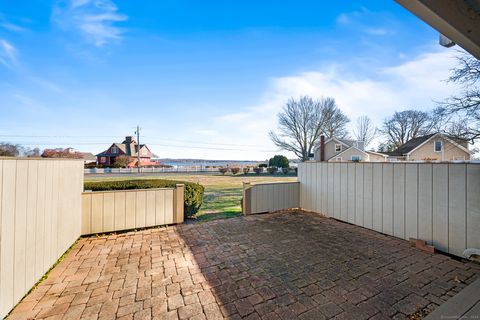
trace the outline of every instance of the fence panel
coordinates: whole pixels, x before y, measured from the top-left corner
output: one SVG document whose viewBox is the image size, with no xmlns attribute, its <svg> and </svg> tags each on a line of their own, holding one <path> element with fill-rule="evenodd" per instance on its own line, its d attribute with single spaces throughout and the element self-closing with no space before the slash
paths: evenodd
<svg viewBox="0 0 480 320">
<path fill-rule="evenodd" d="M 0 318 L 4 317 L 23 297 L 30 289 L 71 245 L 80 236 L 81 216 L 81 193 L 83 189 L 83 161 L 73 160 L 62 160 L 18 158 L 1 158 L 0 163 L 0 312 Z"/>
<path fill-rule="evenodd" d="M 460 256 L 466 248 L 480 248 L 480 164 L 471 163 L 318 163 L 305 162 L 299 165 L 300 208 L 309 209 L 310 199 L 326 199 L 327 204 L 315 207 L 316 211 L 331 217 L 404 239 L 415 238 L 425 240 L 439 250 Z M 314 190 L 315 195 L 301 194 Z"/>
<path fill-rule="evenodd" d="M 298 182 L 286 182 L 284 183 L 272 183 L 256 184 L 244 183 L 243 190 L 243 200 L 242 204 L 243 208 L 243 213 L 247 215 L 249 214 L 264 213 L 294 208 L 298 208 L 300 205 L 300 190 Z M 311 190 L 315 190 L 313 187 Z"/>
<path fill-rule="evenodd" d="M 82 192 L 82 235 L 140 228 L 168 224 L 179 223 L 183 223 L 183 200 L 184 184 L 179 184 L 174 188 L 147 189 L 137 190 L 127 190 L 91 192 Z"/>
</svg>

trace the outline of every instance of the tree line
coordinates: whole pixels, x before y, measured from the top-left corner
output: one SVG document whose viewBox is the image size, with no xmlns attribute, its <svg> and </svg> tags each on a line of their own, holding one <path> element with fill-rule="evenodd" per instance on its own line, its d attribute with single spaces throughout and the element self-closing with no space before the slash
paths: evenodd
<svg viewBox="0 0 480 320">
<path fill-rule="evenodd" d="M 334 98 L 329 97 L 316 99 L 307 96 L 303 96 L 297 99 L 292 98 L 287 102 L 278 116 L 278 129 L 269 133 L 271 139 L 275 145 L 284 150 L 292 152 L 303 161 L 308 160 L 313 152 L 321 135 L 343 139 L 353 139 L 364 142 L 366 149 L 376 137 L 381 141 L 376 151 L 387 152 L 396 149 L 411 139 L 436 132 L 440 132 L 455 138 L 467 140 L 472 143 L 480 137 L 480 61 L 465 52 L 458 57 L 458 65 L 452 72 L 448 82 L 462 84 L 462 89 L 458 94 L 440 102 L 433 110 L 427 112 L 413 109 L 396 112 L 384 120 L 380 127 L 376 127 L 371 119 L 365 115 L 358 118 L 351 133 L 347 129 L 350 120 L 337 105 Z"/>
</svg>

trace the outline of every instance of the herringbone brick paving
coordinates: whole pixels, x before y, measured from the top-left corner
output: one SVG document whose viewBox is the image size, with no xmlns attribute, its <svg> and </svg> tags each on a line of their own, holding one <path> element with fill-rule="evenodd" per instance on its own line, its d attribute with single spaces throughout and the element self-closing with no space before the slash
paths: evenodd
<svg viewBox="0 0 480 320">
<path fill-rule="evenodd" d="M 232 219 L 154 229 L 81 239 L 40 285 L 29 294 L 12 312 L 11 319 L 256 319 L 405 319 L 414 314 L 426 314 L 474 281 L 480 273 L 479 265 L 468 262 L 461 262 L 441 254 L 434 255 L 412 248 L 408 242 L 355 226 L 303 212 L 290 212 L 243 217 Z"/>
</svg>

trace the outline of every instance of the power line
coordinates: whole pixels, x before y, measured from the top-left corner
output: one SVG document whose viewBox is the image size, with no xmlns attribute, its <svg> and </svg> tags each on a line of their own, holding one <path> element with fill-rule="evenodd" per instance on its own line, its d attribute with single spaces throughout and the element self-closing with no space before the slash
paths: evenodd
<svg viewBox="0 0 480 320">
<path fill-rule="evenodd" d="M 266 146 L 253 145 L 245 144 L 221 143 L 217 143 L 192 140 L 173 139 L 153 137 L 149 136 L 142 136 L 151 140 L 166 141 L 172 141 L 188 143 L 194 143 L 207 145 L 220 146 L 227 146 L 248 147 L 259 148 L 263 148 Z M 0 135 L 0 137 L 13 138 L 83 138 L 81 139 L 90 138 L 118 138 L 118 136 L 67 136 L 45 135 Z M 156 145 L 153 143 L 147 143 L 150 145 Z M 73 143 L 76 144 L 85 144 L 83 143 Z M 109 142 L 105 144 L 112 144 Z M 97 144 L 103 144 L 102 142 Z"/>
<path fill-rule="evenodd" d="M 250 152 L 254 151 L 259 152 L 276 152 L 279 150 L 255 150 L 249 149 L 227 148 L 204 147 L 198 146 L 191 146 L 179 145 L 163 144 L 149 143 L 148 145 L 167 147 L 173 148 L 188 149 L 214 150 L 225 151 L 241 151 Z M 21 142 L 22 145 L 27 146 L 35 146 L 39 145 L 46 146 L 72 145 L 96 145 L 94 146 L 103 145 L 109 145 L 112 143 L 54 143 L 47 143 L 39 142 L 35 143 L 27 142 L 28 143 Z"/>
</svg>

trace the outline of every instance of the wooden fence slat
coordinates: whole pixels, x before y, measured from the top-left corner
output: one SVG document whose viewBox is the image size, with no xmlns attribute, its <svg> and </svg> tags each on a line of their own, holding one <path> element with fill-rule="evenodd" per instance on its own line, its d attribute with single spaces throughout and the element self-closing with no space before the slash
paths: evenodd
<svg viewBox="0 0 480 320">
<path fill-rule="evenodd" d="M 373 210 L 372 219 L 372 228 L 376 231 L 383 232 L 383 164 L 375 163 L 373 166 L 373 191 L 372 206 Z"/>
<path fill-rule="evenodd" d="M 433 239 L 433 243 L 436 248 L 444 252 L 448 252 L 448 237 L 449 239 L 448 230 L 448 219 L 449 181 L 448 176 L 449 164 L 437 164 L 433 166 Z"/>
<path fill-rule="evenodd" d="M 14 291 L 14 259 L 15 241 L 14 228 L 11 227 L 15 225 L 15 195 L 16 173 L 16 160 L 3 160 L 2 181 L 2 199 L 1 203 L 2 205 L 1 212 L 2 212 L 0 225 L 1 227 L 1 234 L 0 251 L 1 253 L 0 270 L 3 276 L 0 281 L 0 311 L 2 316 L 7 314 L 8 312 L 13 306 L 15 302 L 13 293 Z"/>
<path fill-rule="evenodd" d="M 405 238 L 408 239 L 412 238 L 417 239 L 418 237 L 418 170 L 419 164 L 406 165 L 405 180 L 405 232 L 406 230 Z"/>
<path fill-rule="evenodd" d="M 393 166 L 395 165 L 389 164 L 385 164 L 383 167 L 383 223 L 383 227 L 382 232 L 389 235 L 393 235 L 393 223 L 394 225 L 393 216 Z"/>
<path fill-rule="evenodd" d="M 373 178 L 372 163 L 367 163 L 363 166 L 364 174 L 364 186 L 363 190 L 364 204 L 364 222 L 363 226 L 372 230 L 373 226 Z"/>
<path fill-rule="evenodd" d="M 467 228 L 466 232 L 467 236 L 467 248 L 480 248 L 480 195 L 480 165 L 467 165 L 467 191 L 466 195 L 467 211 L 467 222 L 466 224 Z"/>
<path fill-rule="evenodd" d="M 344 221 L 348 221 L 348 168 L 348 164 L 346 163 L 340 163 L 340 193 L 339 198 L 340 214 L 339 218 Z"/>
<path fill-rule="evenodd" d="M 166 190 L 165 193 L 165 224 L 170 224 L 174 223 L 174 219 L 173 215 L 174 209 L 173 210 L 174 204 L 174 191 L 172 190 Z"/>
<path fill-rule="evenodd" d="M 393 230 L 393 235 L 400 238 L 405 238 L 405 179 L 406 171 L 405 164 L 402 163 L 393 165 Z"/>
<path fill-rule="evenodd" d="M 92 233 L 98 233 L 103 232 L 104 228 L 103 221 L 103 212 L 104 208 L 103 201 L 104 194 L 102 193 L 98 194 L 93 192 L 92 197 L 92 212 L 91 229 Z"/>
<path fill-rule="evenodd" d="M 102 232 L 110 232 L 115 230 L 115 204 L 114 193 L 104 193 L 103 198 L 103 225 Z"/>
<path fill-rule="evenodd" d="M 35 269 L 36 251 L 35 253 L 36 239 L 36 231 L 37 209 L 38 176 L 38 168 L 39 160 L 32 160 L 28 162 L 28 175 L 27 198 L 26 234 L 26 246 L 27 250 L 26 255 L 26 277 L 25 282 L 27 287 L 29 288 L 36 282 Z"/>
<path fill-rule="evenodd" d="M 463 165 L 451 165 L 449 171 L 449 178 L 448 191 L 449 197 L 448 201 L 449 205 L 448 212 L 448 244 L 449 242 L 448 252 L 459 256 L 463 254 L 463 248 L 465 248 L 467 244 L 467 232 L 465 232 L 465 227 L 467 223 L 466 210 L 466 197 L 467 193 L 466 186 L 467 183 L 466 178 L 466 170 L 467 166 L 462 164 Z"/>
<path fill-rule="evenodd" d="M 28 175 L 28 162 L 24 161 L 18 161 L 16 170 L 15 193 L 15 212 L 13 230 L 14 228 L 14 270 L 13 274 L 14 282 L 14 300 L 17 301 L 21 298 L 26 291 L 26 281 L 25 277 L 26 265 L 26 238 L 27 210 Z"/>
<path fill-rule="evenodd" d="M 114 220 L 115 224 L 114 226 L 114 230 L 122 230 L 126 229 L 126 192 L 115 192 L 114 195 Z"/>
<path fill-rule="evenodd" d="M 135 191 L 136 197 L 136 208 L 135 212 L 136 214 L 135 219 L 136 223 L 135 227 L 138 228 L 142 228 L 146 226 L 146 194 L 145 192 L 141 192 Z"/>
<path fill-rule="evenodd" d="M 356 172 L 355 177 L 355 201 L 354 199 L 355 207 L 355 216 L 354 223 L 361 226 L 364 226 L 364 206 L 365 198 L 364 191 L 365 193 L 364 182 L 364 164 L 356 164 L 355 167 Z"/>
<path fill-rule="evenodd" d="M 356 193 L 355 187 L 356 185 L 356 163 L 346 163 L 347 169 L 347 198 L 345 199 L 347 210 L 347 221 L 350 223 L 355 223 L 356 215 L 356 199 L 355 201 Z"/>
<path fill-rule="evenodd" d="M 136 227 L 136 207 L 137 209 L 136 200 L 136 193 L 134 192 L 126 192 L 125 195 L 125 210 L 126 214 L 125 221 L 125 228 L 128 229 L 132 229 Z"/>
<path fill-rule="evenodd" d="M 432 171 L 433 167 L 432 164 L 420 164 L 419 167 L 419 176 L 418 199 L 418 222 L 419 238 L 426 241 L 431 244 L 433 239 L 433 230 L 432 232 L 433 222 L 432 210 L 433 200 L 433 184 Z"/>
<path fill-rule="evenodd" d="M 45 250 L 44 246 L 45 240 L 45 206 L 46 202 L 45 197 L 46 193 L 45 189 L 46 183 L 46 161 L 39 161 L 38 166 L 37 189 L 37 197 L 35 233 L 35 279 L 39 279 L 43 275 L 44 271 L 44 266 Z"/>
<path fill-rule="evenodd" d="M 156 224 L 156 214 L 155 195 L 155 191 L 153 190 L 147 190 L 149 191 L 145 191 L 146 195 L 146 226 L 155 226 Z"/>
<path fill-rule="evenodd" d="M 91 227 L 92 209 L 92 194 L 84 194 L 82 197 L 82 234 L 88 234 L 92 233 Z"/>
<path fill-rule="evenodd" d="M 328 193 L 328 189 L 329 173 L 328 166 L 322 165 L 321 163 L 322 172 L 321 189 L 322 201 L 322 205 L 320 213 L 327 215 L 328 215 L 328 200 L 329 202 Z"/>
<path fill-rule="evenodd" d="M 161 190 L 157 190 L 155 194 L 156 197 L 155 202 L 156 208 L 156 212 L 155 210 L 156 217 L 155 222 L 156 220 L 156 225 L 164 225 L 165 223 L 165 192 Z"/>
</svg>

